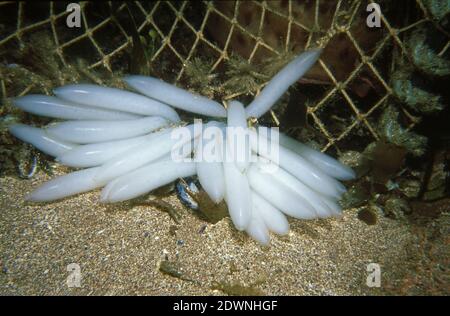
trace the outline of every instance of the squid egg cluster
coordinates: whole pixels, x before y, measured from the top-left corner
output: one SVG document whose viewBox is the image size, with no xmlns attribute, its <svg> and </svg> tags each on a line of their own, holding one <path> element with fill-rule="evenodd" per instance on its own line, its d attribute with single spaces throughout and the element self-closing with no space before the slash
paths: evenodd
<svg viewBox="0 0 450 316">
<path fill-rule="evenodd" d="M 16 106 L 30 113 L 59 119 L 56 123 L 41 128 L 18 124 L 10 125 L 10 132 L 18 138 L 33 145 L 41 151 L 54 157 L 60 164 L 79 169 L 46 182 L 27 196 L 27 200 L 39 202 L 56 200 L 102 187 L 100 202 L 116 202 L 128 200 L 150 192 L 177 179 L 197 175 L 202 187 L 214 202 L 226 201 L 232 221 L 238 230 L 245 231 L 262 245 L 270 242 L 270 231 L 281 235 L 289 233 L 289 225 L 286 215 L 302 219 L 309 219 L 339 216 L 342 210 L 337 202 L 346 188 L 337 180 L 349 180 L 355 176 L 353 171 L 333 158 L 311 148 L 276 130 L 262 126 L 248 127 L 249 118 L 258 118 L 268 111 L 283 93 L 311 67 L 320 55 L 320 49 L 302 53 L 281 70 L 247 107 L 237 101 L 229 101 L 226 109 L 217 102 L 154 78 L 145 76 L 128 76 L 123 79 L 135 92 L 89 84 L 76 84 L 55 88 L 54 96 L 40 95 L 27 95 L 13 100 Z M 204 124 L 183 124 L 174 108 L 216 118 Z M 213 149 L 217 159 L 210 160 L 201 158 L 206 154 L 205 148 Z M 234 141 L 235 130 L 240 130 L 244 141 Z M 207 129 L 218 131 L 218 137 L 207 136 Z M 272 150 L 268 152 L 263 144 L 270 144 Z"/>
</svg>

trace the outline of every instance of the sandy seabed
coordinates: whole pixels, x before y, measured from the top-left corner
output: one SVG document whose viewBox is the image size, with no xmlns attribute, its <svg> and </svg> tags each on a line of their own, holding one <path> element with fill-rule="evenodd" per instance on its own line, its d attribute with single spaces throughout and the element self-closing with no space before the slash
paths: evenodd
<svg viewBox="0 0 450 316">
<path fill-rule="evenodd" d="M 40 171 L 32 180 L 24 180 L 13 177 L 0 177 L 0 252 L 1 256 L 0 293 L 16 295 L 226 295 L 217 285 L 236 285 L 253 289 L 268 295 L 360 295 L 383 294 L 386 285 L 392 286 L 411 256 L 408 249 L 417 242 L 416 237 L 404 223 L 382 217 L 376 225 L 370 226 L 359 220 L 354 210 L 345 210 L 342 219 L 305 221 L 290 219 L 291 230 L 288 236 L 281 237 L 273 235 L 270 247 L 262 247 L 245 234 L 235 230 L 228 217 L 215 224 L 207 223 L 183 206 L 175 196 L 165 198 L 183 216 L 178 224 L 165 212 L 150 206 L 133 206 L 122 204 L 105 205 L 98 202 L 99 190 L 47 204 L 32 204 L 24 201 L 25 195 L 42 182 L 51 178 Z M 367 287 L 368 263 L 378 263 L 381 269 L 381 288 Z M 71 274 L 67 266 L 73 263 L 79 265 L 81 278 L 78 287 L 69 287 L 67 281 Z M 158 266 L 162 260 L 168 260 L 182 277 L 178 278 L 161 272 Z"/>
</svg>

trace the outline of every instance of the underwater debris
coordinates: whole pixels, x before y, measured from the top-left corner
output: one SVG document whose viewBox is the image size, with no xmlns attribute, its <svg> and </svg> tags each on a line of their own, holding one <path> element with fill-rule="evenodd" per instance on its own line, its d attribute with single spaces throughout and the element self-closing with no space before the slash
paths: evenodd
<svg viewBox="0 0 450 316">
<path fill-rule="evenodd" d="M 366 207 L 364 208 L 358 212 L 358 216 L 357 214 L 358 219 L 362 221 L 368 225 L 374 225 L 377 223 L 378 219 L 376 212 L 371 208 L 370 207 Z"/>
<path fill-rule="evenodd" d="M 170 184 L 163 186 L 152 191 L 152 195 L 158 196 L 159 197 L 163 197 L 168 196 L 174 192 L 175 188 L 174 184 L 172 183 L 171 182 Z"/>
<path fill-rule="evenodd" d="M 0 174 L 4 174 L 8 173 L 15 174 L 24 179 L 29 179 L 33 177 L 38 170 L 42 170 L 51 176 L 52 173 L 52 168 L 50 165 L 46 155 L 36 151 L 33 147 L 16 141 L 12 139 L 8 131 L 10 125 L 19 121 L 18 115 L 8 114 L 4 116 L 0 116 Z M 6 112 L 10 111 L 9 106 L 9 102 L 5 102 L 2 109 Z M 15 112 L 13 109 L 11 113 Z"/>
<path fill-rule="evenodd" d="M 236 54 L 232 53 L 229 59 L 225 61 L 225 66 L 226 68 L 225 75 L 227 79 L 222 85 L 226 94 L 243 93 L 255 95 L 261 87 L 261 85 L 272 77 L 290 61 L 296 56 L 291 52 L 285 52 L 274 57 L 269 57 L 262 62 L 258 63 L 251 63 L 246 59 Z"/>
<path fill-rule="evenodd" d="M 50 92 L 52 85 L 51 80 L 47 79 L 42 76 L 35 73 L 21 65 L 15 64 L 14 67 L 0 65 L 0 76 L 11 95 L 18 95 L 24 88 L 31 87 L 35 89 L 42 90 L 46 92 Z"/>
<path fill-rule="evenodd" d="M 403 194 L 409 199 L 413 199 L 418 197 L 421 189 L 421 181 L 414 179 L 399 179 L 397 182 L 399 191 Z"/>
<path fill-rule="evenodd" d="M 426 149 L 427 139 L 426 137 L 407 130 L 402 127 L 398 121 L 399 117 L 399 112 L 390 104 L 384 111 L 379 121 L 378 126 L 378 131 L 385 141 L 392 143 L 405 148 L 408 152 L 415 156 L 419 156 L 423 155 Z"/>
<path fill-rule="evenodd" d="M 149 41 L 147 43 L 147 38 L 139 34 L 138 28 L 136 22 L 128 4 L 125 4 L 126 11 L 128 15 L 128 19 L 121 20 L 124 25 L 124 29 L 131 33 L 132 44 L 129 63 L 129 71 L 132 73 L 144 75 L 149 75 L 151 70 L 151 65 L 150 61 L 156 51 L 157 43 L 157 35 L 153 29 L 148 32 L 149 37 Z M 112 9 L 112 13 L 114 16 L 114 12 Z"/>
<path fill-rule="evenodd" d="M 432 166 L 430 176 L 423 193 L 422 199 L 426 201 L 430 201 L 439 199 L 448 196 L 448 192 L 449 188 L 448 185 L 448 174 L 446 157 L 448 151 L 442 150 L 437 153 Z"/>
<path fill-rule="evenodd" d="M 450 12 L 450 3 L 449 1 L 435 0 L 422 0 L 423 3 L 432 17 L 436 22 L 440 22 L 443 26 L 448 24 L 448 19 L 444 20 L 443 21 L 444 17 L 448 16 Z"/>
<path fill-rule="evenodd" d="M 38 32 L 30 36 L 27 44 L 19 47 L 17 53 L 12 60 L 18 66 L 2 68 L 2 72 L 6 75 L 6 83 L 14 77 L 14 81 L 18 79 L 23 80 L 25 84 L 33 84 L 42 88 L 49 93 L 55 80 L 60 82 L 65 79 L 61 78 L 65 75 L 61 71 L 56 54 L 56 48 L 48 32 Z M 16 84 L 19 82 L 13 82 Z"/>
<path fill-rule="evenodd" d="M 380 141 L 382 142 L 377 142 L 373 152 L 372 159 L 372 178 L 373 182 L 384 185 L 390 179 L 403 167 L 405 160 L 406 154 L 406 150 L 404 147 L 389 143 L 384 142 Z"/>
<path fill-rule="evenodd" d="M 144 36 L 144 38 L 143 40 L 145 45 L 148 58 L 152 58 L 156 52 L 158 47 L 160 47 L 160 39 L 158 34 L 155 29 L 151 29 L 148 33 L 148 36 L 149 40 L 147 41 Z"/>
<path fill-rule="evenodd" d="M 208 97 L 209 98 L 214 98 L 217 93 L 220 93 L 220 89 L 218 85 L 217 78 L 217 74 L 209 73 L 213 65 L 213 60 L 199 57 L 196 57 L 191 60 L 187 62 L 185 68 L 185 73 L 187 77 L 190 87 L 200 94 Z"/>
<path fill-rule="evenodd" d="M 346 165 L 350 167 L 355 171 L 357 179 L 363 176 L 369 172 L 371 165 L 369 157 L 371 157 L 367 153 L 369 145 L 364 152 L 360 152 L 351 150 L 345 152 L 339 157 L 339 161 Z M 374 142 L 370 144 L 375 144 Z"/>
<path fill-rule="evenodd" d="M 412 219 L 418 222 L 428 221 L 442 216 L 449 218 L 450 202 L 450 198 L 445 198 L 434 201 L 411 201 L 412 215 Z M 448 226 L 447 224 L 447 230 L 446 235 L 448 239 Z M 447 246 L 448 242 L 447 240 Z"/>
<path fill-rule="evenodd" d="M 140 206 L 152 206 L 158 209 L 158 210 L 166 212 L 173 219 L 176 224 L 179 224 L 181 219 L 181 215 L 179 211 L 178 211 L 170 204 L 158 198 L 156 198 L 149 200 L 141 201 L 138 199 L 132 203 L 135 205 Z"/>
<path fill-rule="evenodd" d="M 171 225 L 169 228 L 169 234 L 172 236 L 176 236 L 176 233 L 178 229 L 178 226 L 174 225 Z"/>
<path fill-rule="evenodd" d="M 33 92 L 45 92 L 45 94 L 50 94 L 53 87 L 70 83 L 78 82 L 84 79 L 94 80 L 100 80 L 98 76 L 93 71 L 87 70 L 87 66 L 80 58 L 73 63 L 69 63 L 63 64 L 61 59 L 56 53 L 57 49 L 50 32 L 44 31 L 33 33 L 25 44 L 16 50 L 14 55 L 7 55 L 8 51 L 1 54 L 13 64 L 4 65 L 0 65 L 0 76 L 4 82 L 9 95 L 18 95 L 25 90 Z"/>
<path fill-rule="evenodd" d="M 192 282 L 196 282 L 196 281 L 186 277 L 177 264 L 173 262 L 171 262 L 167 260 L 163 260 L 159 262 L 158 266 L 158 270 L 162 273 L 181 280 L 186 281 Z"/>
<path fill-rule="evenodd" d="M 106 84 L 109 86 L 123 88 L 125 84 L 120 80 L 121 74 L 119 70 L 113 74 L 90 69 L 85 60 L 79 58 L 63 62 L 61 58 L 56 54 L 57 47 L 49 31 L 42 31 L 32 34 L 25 44 L 15 51 L 15 55 L 8 55 L 8 50 L 0 55 L 11 62 L 7 65 L 0 65 L 0 77 L 3 80 L 9 95 L 19 96 L 24 91 L 51 94 L 52 89 L 57 86 L 84 81 L 90 81 L 100 84 Z"/>
<path fill-rule="evenodd" d="M 248 93 L 255 94 L 260 86 L 264 81 L 269 79 L 270 77 L 261 74 L 258 70 L 259 68 L 255 65 L 249 62 L 245 59 L 239 55 L 235 54 L 231 54 L 230 58 L 227 60 L 226 65 L 227 69 L 225 72 L 226 78 L 229 78 L 222 84 L 225 90 L 230 93 Z"/>
<path fill-rule="evenodd" d="M 358 172 L 359 178 L 358 182 L 355 184 L 344 194 L 340 203 L 345 208 L 361 208 L 358 212 L 357 218 L 369 225 L 373 225 L 377 224 L 377 217 L 383 215 L 390 218 L 401 219 L 410 212 L 410 208 L 406 200 L 400 196 L 411 198 L 417 197 L 421 188 L 421 182 L 405 178 L 405 174 L 410 175 L 404 165 L 407 152 L 405 148 L 382 140 L 369 144 L 363 152 L 356 154 L 352 152 L 345 153 L 341 158 L 344 162 L 352 161 L 351 166 Z M 407 181 L 414 186 L 412 188 L 407 186 Z"/>
<path fill-rule="evenodd" d="M 268 295 L 254 286 L 256 285 L 254 285 L 246 286 L 239 283 L 214 282 L 213 286 L 210 288 L 213 290 L 219 290 L 230 296 L 263 296 Z"/>
<path fill-rule="evenodd" d="M 228 216 L 228 209 L 225 201 L 222 201 L 218 204 L 214 203 L 214 202 L 203 189 L 199 189 L 195 183 L 192 179 L 180 179 L 176 184 L 176 188 L 177 194 L 181 202 L 189 208 L 197 211 L 201 217 L 205 219 L 209 222 L 214 224 L 218 222 L 224 218 Z"/>
<path fill-rule="evenodd" d="M 390 218 L 399 219 L 404 218 L 406 214 L 410 214 L 411 210 L 411 208 L 405 199 L 401 198 L 393 197 L 388 199 L 385 203 L 384 211 L 386 216 Z"/>
<path fill-rule="evenodd" d="M 307 111 L 308 107 L 312 107 L 312 105 L 302 91 L 302 92 L 294 88 L 289 90 L 289 94 L 282 98 L 280 100 L 276 109 L 276 113 L 281 125 L 287 130 L 291 128 L 302 127 L 308 127 L 307 116 Z"/>
<path fill-rule="evenodd" d="M 23 152 L 22 157 L 26 158 L 18 162 L 17 167 L 19 177 L 23 179 L 29 179 L 33 177 L 36 172 L 38 168 L 38 159 L 36 155 L 33 151 L 34 150 L 26 149 Z"/>
<path fill-rule="evenodd" d="M 369 225 L 376 225 L 378 216 L 384 215 L 389 218 L 399 220 L 405 220 L 418 215 L 414 214 L 418 204 L 430 209 L 430 202 L 442 199 L 446 197 L 447 172 L 445 168 L 446 151 L 442 150 L 437 155 L 431 169 L 431 174 L 428 182 L 424 182 L 424 171 L 414 169 L 404 164 L 407 152 L 406 148 L 382 140 L 370 143 L 362 153 L 348 152 L 341 156 L 344 162 L 350 165 L 357 171 L 364 167 L 365 173 L 359 179 L 344 195 L 340 203 L 345 208 L 360 208 L 357 218 Z M 442 207 L 446 203 L 441 203 L 438 207 Z"/>
<path fill-rule="evenodd" d="M 411 74 L 403 71 L 396 71 L 392 76 L 392 84 L 393 91 L 396 97 L 414 111 L 425 114 L 430 114 L 438 112 L 444 109 L 441 96 L 433 94 L 414 85 L 411 79 Z"/>
<path fill-rule="evenodd" d="M 344 209 L 348 208 L 359 207 L 364 205 L 368 202 L 371 197 L 371 192 L 370 185 L 367 181 L 362 181 L 352 186 L 348 191 L 343 194 L 342 198 L 339 203 Z"/>
<path fill-rule="evenodd" d="M 406 42 L 407 47 L 411 56 L 414 66 L 424 73 L 431 76 L 440 76 L 438 77 L 446 76 L 450 74 L 450 61 L 443 58 L 438 55 L 426 42 L 427 38 L 427 33 L 425 28 L 418 28 L 409 36 Z"/>
</svg>

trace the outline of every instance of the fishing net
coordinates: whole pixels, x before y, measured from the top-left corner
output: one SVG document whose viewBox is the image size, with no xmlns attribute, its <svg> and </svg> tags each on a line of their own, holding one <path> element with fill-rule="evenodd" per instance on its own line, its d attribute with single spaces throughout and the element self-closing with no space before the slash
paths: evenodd
<svg viewBox="0 0 450 316">
<path fill-rule="evenodd" d="M 449 2 L 444 0 L 375 1 L 346 1 L 305 0 L 301 1 L 234 1 L 80 2 L 80 27 L 69 27 L 67 23 L 69 2 L 0 2 L 0 174 L 9 167 L 27 179 L 32 175 L 37 153 L 10 135 L 6 127 L 13 121 L 41 126 L 50 120 L 27 114 L 11 106 L 11 98 L 31 93 L 51 94 L 53 88 L 69 83 L 90 82 L 114 87 L 125 88 L 120 79 L 123 74 L 141 74 L 154 76 L 221 102 L 235 98 L 247 105 L 277 71 L 297 54 L 314 47 L 325 47 L 318 63 L 293 87 L 281 98 L 272 111 L 260 119 L 265 125 L 276 126 L 298 139 L 341 159 L 349 152 L 362 153 L 375 142 L 386 141 L 390 144 L 372 148 L 372 160 L 382 163 L 373 169 L 384 169 L 380 178 L 362 181 L 348 190 L 356 203 L 344 206 L 362 208 L 357 217 L 370 225 L 378 222 L 373 213 L 383 207 L 386 216 L 403 218 L 402 213 L 439 217 L 440 212 L 448 212 L 449 198 L 444 199 L 448 178 L 445 163 L 449 153 L 440 152 L 432 159 L 421 159 L 422 163 L 432 162 L 429 167 L 414 171 L 415 164 L 403 165 L 404 147 L 415 157 L 423 155 L 425 141 L 417 129 L 427 116 L 434 114 L 430 127 L 445 119 L 441 112 L 448 100 L 448 84 L 449 66 Z M 429 225 L 436 228 L 425 233 L 420 248 L 414 243 L 411 249 L 422 251 L 409 265 L 416 268 L 416 262 L 425 262 L 413 279 L 405 275 L 402 289 L 391 292 L 410 293 L 424 284 L 428 293 L 447 293 L 442 269 L 446 251 L 445 242 L 449 216 Z M 380 24 L 369 28 L 367 21 L 376 3 L 381 9 Z M 441 198 L 438 202 L 428 204 L 416 199 L 427 190 L 431 199 Z M 353 240 L 363 240 L 364 249 L 370 249 L 371 237 L 364 235 Z M 395 249 L 395 237 L 390 245 L 382 244 L 383 249 Z M 31 168 L 21 168 L 23 162 L 31 161 Z M 407 203 L 415 199 L 412 211 Z M 393 182 L 393 173 L 400 174 Z M 295 270 L 300 265 L 295 258 Z M 431 180 L 424 186 L 426 176 Z M 191 119 L 185 112 L 184 118 Z"/>
<path fill-rule="evenodd" d="M 448 32 L 436 22 L 431 1 L 400 1 L 396 4 L 381 2 L 381 26 L 371 28 L 367 26 L 368 2 L 359 1 L 279 1 L 259 2 L 235 1 L 213 2 L 172 2 L 98 3 L 80 2 L 81 26 L 71 28 L 67 26 L 67 2 L 0 2 L 1 17 L 0 26 L 0 48 L 3 66 L 14 67 L 18 55 L 23 56 L 27 48 L 32 55 L 38 48 L 48 49 L 46 58 L 35 60 L 29 56 L 24 66 L 30 73 L 27 80 L 18 80 L 13 76 L 4 74 L 0 80 L 2 100 L 35 91 L 48 92 L 52 84 L 58 85 L 77 80 L 77 76 L 70 72 L 70 65 L 78 65 L 85 73 L 92 71 L 90 79 L 104 85 L 105 74 L 117 74 L 130 72 L 149 73 L 181 86 L 221 100 L 250 97 L 263 87 L 274 73 L 296 53 L 312 47 L 326 47 L 319 64 L 310 71 L 295 97 L 272 113 L 270 120 L 283 128 L 283 114 L 286 119 L 286 126 L 295 128 L 302 125 L 303 120 L 322 137 L 321 149 L 326 150 L 330 148 L 361 150 L 370 142 L 379 138 L 376 124 L 383 109 L 388 103 L 393 92 L 389 82 L 394 62 L 393 52 L 409 56 L 405 37 L 421 26 L 430 24 L 433 32 L 443 35 L 445 39 L 437 51 L 440 56 L 445 55 L 449 47 Z M 421 119 L 402 108 L 407 118 L 406 127 L 411 128 Z M 45 85 L 41 76 L 52 77 L 51 84 Z M 48 74 L 49 70 L 60 73 Z"/>
</svg>

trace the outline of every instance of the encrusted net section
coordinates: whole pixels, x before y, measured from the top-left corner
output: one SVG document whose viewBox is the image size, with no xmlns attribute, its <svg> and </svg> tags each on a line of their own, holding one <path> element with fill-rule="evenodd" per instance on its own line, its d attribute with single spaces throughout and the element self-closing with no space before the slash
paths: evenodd
<svg viewBox="0 0 450 316">
<path fill-rule="evenodd" d="M 327 48 L 310 78 L 306 78 L 299 90 L 308 97 L 297 99 L 298 107 L 306 107 L 306 121 L 323 136 L 322 149 L 358 150 L 379 137 L 375 123 L 393 93 L 389 83 L 394 53 L 408 55 L 403 36 L 424 24 L 432 24 L 434 31 L 448 38 L 439 51 L 439 56 L 443 56 L 449 48 L 448 33 L 436 23 L 424 1 L 396 2 L 395 6 L 405 6 L 405 12 L 414 8 L 414 13 L 390 14 L 389 2 L 381 2 L 381 27 L 368 30 L 366 23 L 368 2 L 360 1 L 282 1 L 258 2 L 236 1 L 214 2 L 157 2 L 99 3 L 81 2 L 81 28 L 68 28 L 66 22 L 69 13 L 65 2 L 0 2 L 0 50 L 4 67 L 14 63 L 13 56 L 29 44 L 32 34 L 43 31 L 48 32 L 55 49 L 49 55 L 56 54 L 57 62 L 64 68 L 82 58 L 86 69 L 111 75 L 130 71 L 130 66 L 137 60 L 135 47 L 140 46 L 152 74 L 183 87 L 197 90 L 191 84 L 189 66 L 196 65 L 207 73 L 204 80 L 210 80 L 215 87 L 210 96 L 222 101 L 246 96 L 250 99 L 271 79 L 260 65 L 269 58 L 281 57 L 278 69 L 293 56 L 290 52 L 297 53 L 312 47 L 322 46 Z M 223 72 L 227 70 L 227 64 L 234 54 L 242 56 L 248 65 L 255 66 L 248 71 L 257 79 L 255 88 L 242 87 L 241 91 L 227 88 Z M 2 99 L 42 90 L 38 83 L 32 81 L 24 83 L 8 81 L 3 75 L 0 80 Z M 420 119 L 403 110 L 408 120 L 407 125 L 410 129 Z M 274 111 L 268 119 L 279 125 L 283 113 Z M 67 78 L 62 75 L 59 84 L 67 82 Z M 92 77 L 98 83 L 104 83 L 100 77 Z"/>
</svg>

